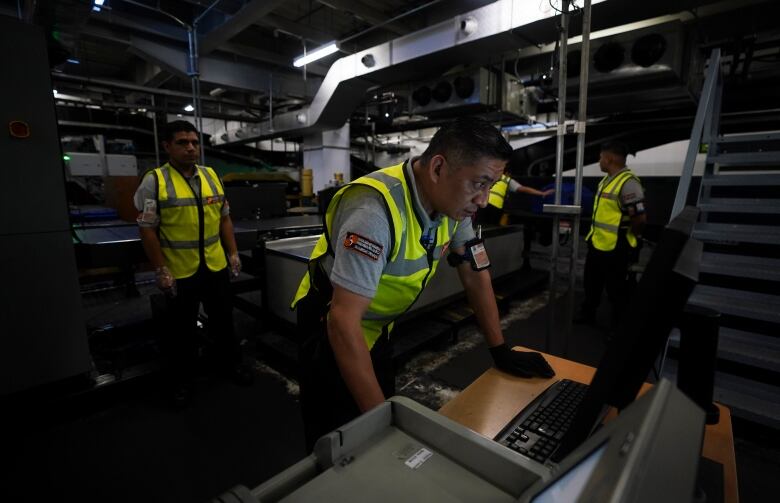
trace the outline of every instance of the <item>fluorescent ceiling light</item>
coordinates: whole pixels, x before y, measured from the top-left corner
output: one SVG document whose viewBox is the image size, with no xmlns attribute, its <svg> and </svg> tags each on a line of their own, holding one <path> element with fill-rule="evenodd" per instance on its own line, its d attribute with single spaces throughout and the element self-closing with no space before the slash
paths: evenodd
<svg viewBox="0 0 780 503">
<path fill-rule="evenodd" d="M 53 89 L 53 95 L 56 96 L 58 95 L 58 91 L 55 89 Z"/>
<path fill-rule="evenodd" d="M 189 112 L 193 112 L 194 110 L 194 106 L 191 104 L 189 104 L 184 107 L 184 111 Z"/>
<path fill-rule="evenodd" d="M 78 59 L 74 58 L 69 58 L 65 61 L 68 63 L 73 64 L 80 64 L 80 62 Z"/>
<path fill-rule="evenodd" d="M 334 41 L 319 48 L 305 55 L 300 56 L 294 60 L 294 67 L 300 67 L 320 59 L 336 52 L 339 50 L 337 43 Z"/>
</svg>

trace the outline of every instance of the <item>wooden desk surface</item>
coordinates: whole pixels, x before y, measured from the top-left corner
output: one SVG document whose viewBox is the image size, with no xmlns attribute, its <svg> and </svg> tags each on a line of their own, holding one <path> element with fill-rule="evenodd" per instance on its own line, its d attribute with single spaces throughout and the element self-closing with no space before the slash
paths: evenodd
<svg viewBox="0 0 780 503">
<path fill-rule="evenodd" d="M 557 374 L 553 379 L 536 378 L 526 379 L 512 376 L 493 368 L 489 369 L 455 398 L 443 406 L 438 412 L 459 423 L 488 438 L 494 438 L 509 421 L 540 394 L 556 379 L 567 378 L 578 382 L 589 383 L 595 372 L 595 368 L 551 355 L 542 353 Z M 720 423 L 706 426 L 702 453 L 704 457 L 722 463 L 724 470 L 724 500 L 728 503 L 738 503 L 739 499 L 731 419 L 729 409 L 718 404 L 720 412 Z M 640 395 L 651 387 L 646 383 L 640 391 Z M 527 348 L 517 347 L 516 349 L 527 350 Z"/>
</svg>

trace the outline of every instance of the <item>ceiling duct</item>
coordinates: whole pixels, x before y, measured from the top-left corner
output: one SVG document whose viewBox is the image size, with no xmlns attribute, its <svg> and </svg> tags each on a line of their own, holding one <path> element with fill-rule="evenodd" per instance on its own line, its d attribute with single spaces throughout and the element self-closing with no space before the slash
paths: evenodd
<svg viewBox="0 0 780 503">
<path fill-rule="evenodd" d="M 417 79 L 433 69 L 456 65 L 465 61 L 484 61 L 488 55 L 501 53 L 523 45 L 522 39 L 512 32 L 558 15 L 556 11 L 548 2 L 529 2 L 525 0 L 498 0 L 490 4 L 393 40 L 339 59 L 334 62 L 310 105 L 302 110 L 280 114 L 261 126 L 259 134 L 242 137 L 240 142 L 249 142 L 271 137 L 284 137 L 299 136 L 319 131 L 341 127 L 359 104 L 370 87 Z M 601 4 L 608 0 L 593 0 L 595 16 Z M 443 87 L 438 96 L 444 97 Z M 435 97 L 431 88 L 431 99 Z"/>
<path fill-rule="evenodd" d="M 446 75 L 430 81 L 425 81 L 415 85 L 412 94 L 412 102 L 411 113 L 419 115 L 438 116 L 450 114 L 467 110 L 474 112 L 479 110 L 496 109 L 512 113 L 518 116 L 522 115 L 523 87 L 518 81 L 505 74 L 502 82 L 500 77 L 496 72 L 483 68 L 478 68 L 457 74 Z M 503 90 L 499 89 L 503 85 Z"/>
</svg>

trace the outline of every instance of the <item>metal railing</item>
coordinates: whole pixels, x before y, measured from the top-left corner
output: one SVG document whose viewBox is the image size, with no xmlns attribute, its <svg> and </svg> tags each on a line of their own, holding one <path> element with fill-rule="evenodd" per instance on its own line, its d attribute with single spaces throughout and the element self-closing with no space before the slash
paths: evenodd
<svg viewBox="0 0 780 503">
<path fill-rule="evenodd" d="M 721 68 L 721 53 L 719 48 L 714 48 L 710 56 L 705 81 L 696 114 L 687 152 L 679 182 L 670 220 L 674 219 L 684 208 L 687 200 L 697 155 L 702 143 L 711 144 L 713 139 L 717 138 L 720 120 L 720 112 L 723 84 L 723 78 Z"/>
</svg>

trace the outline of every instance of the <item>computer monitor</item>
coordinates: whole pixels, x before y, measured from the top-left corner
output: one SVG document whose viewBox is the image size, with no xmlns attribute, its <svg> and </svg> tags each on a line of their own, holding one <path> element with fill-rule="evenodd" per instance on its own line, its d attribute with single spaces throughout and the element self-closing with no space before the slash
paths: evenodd
<svg viewBox="0 0 780 503">
<path fill-rule="evenodd" d="M 602 444 L 589 454 L 552 484 L 547 487 L 541 492 L 534 496 L 530 503 L 552 503 L 576 501 L 592 477 L 594 472 L 606 450 L 608 444 Z"/>
<path fill-rule="evenodd" d="M 628 406 L 616 419 L 608 422 L 559 464 L 550 479 L 537 482 L 519 499 L 519 503 L 537 503 L 587 501 L 630 501 L 634 503 L 654 503 L 660 501 L 692 501 L 704 430 L 704 412 L 669 381 L 663 378 L 650 390 Z"/>
<path fill-rule="evenodd" d="M 698 208 L 687 207 L 666 226 L 631 299 L 616 335 L 608 346 L 585 396 L 577 411 L 567 432 L 551 459 L 557 463 L 586 439 L 597 425 L 606 406 L 612 406 L 622 409 L 633 401 L 651 370 L 698 279 L 698 270 L 702 249 L 701 243 L 689 237 L 698 216 Z"/>
</svg>

